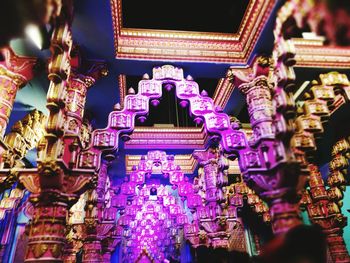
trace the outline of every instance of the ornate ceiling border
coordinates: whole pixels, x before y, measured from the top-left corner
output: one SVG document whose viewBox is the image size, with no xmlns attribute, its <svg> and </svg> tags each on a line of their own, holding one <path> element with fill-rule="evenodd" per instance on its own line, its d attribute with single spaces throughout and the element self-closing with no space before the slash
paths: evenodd
<svg viewBox="0 0 350 263">
<path fill-rule="evenodd" d="M 161 60 L 184 61 L 202 61 L 220 63 L 242 63 L 246 64 L 265 24 L 270 15 L 276 1 L 272 0 L 263 1 L 257 0 L 251 0 L 243 18 L 237 34 L 176 31 L 166 30 L 154 30 L 127 28 L 122 27 L 122 0 L 111 0 L 112 20 L 113 20 L 115 47 L 115 54 L 116 58 Z"/>
<path fill-rule="evenodd" d="M 198 162 L 195 159 L 192 154 L 177 154 L 179 155 L 174 155 L 174 159 L 175 165 L 179 165 L 181 167 L 181 171 L 182 171 L 186 174 L 193 174 L 195 171 L 197 167 Z M 141 155 L 125 155 L 126 174 L 130 174 L 134 165 L 138 165 L 141 159 Z M 239 174 L 240 172 L 239 165 L 237 160 L 233 161 L 229 161 L 229 168 L 228 170 L 229 174 Z M 154 174 L 162 174 L 160 165 L 158 171 L 156 167 L 155 167 L 153 171 Z"/>
<path fill-rule="evenodd" d="M 291 39 L 295 47 L 296 54 L 295 59 L 296 59 L 296 63 L 295 67 L 300 68 L 306 68 L 310 67 L 315 68 L 336 68 L 334 69 L 349 68 L 350 66 L 350 48 L 331 46 L 324 45 L 322 40 L 311 40 L 300 38 Z"/>
</svg>

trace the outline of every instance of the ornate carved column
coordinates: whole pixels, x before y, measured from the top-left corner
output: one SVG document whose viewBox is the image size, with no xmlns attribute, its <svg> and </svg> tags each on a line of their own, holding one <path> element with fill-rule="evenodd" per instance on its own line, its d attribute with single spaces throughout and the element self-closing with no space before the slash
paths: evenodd
<svg viewBox="0 0 350 263">
<path fill-rule="evenodd" d="M 24 86 L 33 77 L 34 73 L 34 67 L 37 63 L 37 59 L 35 58 L 17 56 L 11 48 L 5 48 L 0 51 L 3 57 L 4 57 L 4 61 L 0 62 L 0 137 L 4 136 L 5 132 L 16 96 L 18 90 Z"/>
<path fill-rule="evenodd" d="M 114 156 L 110 155 L 105 158 L 102 162 L 98 176 L 97 186 L 96 189 L 88 191 L 88 197 L 85 208 L 85 237 L 83 245 L 83 263 L 94 262 L 105 262 L 104 259 L 110 256 L 110 252 L 107 247 L 104 247 L 108 250 L 103 251 L 102 242 L 107 238 L 107 234 L 113 234 L 109 232 L 115 225 L 115 218 L 108 217 L 109 208 L 106 207 L 106 196 L 109 190 L 109 183 L 107 170 L 110 163 Z"/>
<path fill-rule="evenodd" d="M 282 120 L 286 127 L 288 119 L 284 117 L 284 111 L 288 111 L 293 106 L 287 94 L 272 94 L 274 87 L 271 83 L 269 70 L 270 62 L 268 58 L 258 57 L 253 64 L 252 68 L 245 71 L 241 71 L 237 70 L 229 72 L 235 86 L 239 88 L 243 94 L 245 94 L 251 123 L 253 131 L 253 135 L 249 142 L 249 148 L 245 154 L 240 158 L 240 166 L 245 180 L 249 186 L 268 202 L 272 219 L 272 223 L 273 231 L 277 234 L 285 232 L 294 226 L 301 224 L 301 220 L 297 200 L 297 193 L 296 188 L 298 183 L 300 171 L 297 163 L 290 149 L 288 139 L 288 128 L 284 133 L 280 130 L 278 125 Z"/>
<path fill-rule="evenodd" d="M 213 208 L 211 215 L 213 218 L 216 216 L 221 214 L 220 211 L 216 211 L 216 204 L 224 202 L 225 199 L 222 187 L 223 186 L 227 185 L 228 178 L 227 177 L 227 171 L 224 170 L 228 168 L 228 165 L 224 163 L 222 158 L 220 158 L 220 149 L 217 147 L 212 147 L 205 151 L 197 151 L 193 153 L 194 158 L 198 160 L 200 167 L 203 167 L 204 173 L 205 195 L 205 199 L 209 207 Z"/>
<path fill-rule="evenodd" d="M 228 168 L 228 159 L 224 157 L 220 147 L 212 147 L 204 151 L 196 151 L 192 154 L 198 160 L 200 168 L 198 172 L 199 176 L 196 181 L 196 185 L 200 189 L 196 190 L 202 195 L 204 205 L 197 205 L 195 199 L 199 197 L 197 193 L 187 198 L 189 207 L 193 210 L 194 224 L 187 226 L 185 231 L 188 238 L 198 244 L 202 244 L 216 248 L 233 249 L 239 251 L 246 251 L 246 242 L 243 234 L 243 227 L 242 220 L 237 215 L 237 207 L 243 203 L 238 204 L 234 202 L 234 198 L 230 198 L 228 186 L 227 188 L 228 180 L 227 170 Z M 194 231 L 196 227 L 204 229 L 198 231 L 198 241 L 194 241 L 191 231 L 191 226 Z"/>
<path fill-rule="evenodd" d="M 4 234 L 1 242 L 0 257 L 1 258 L 10 243 L 13 239 L 17 218 L 18 208 L 25 193 L 25 189 L 20 185 L 14 185 L 17 181 L 18 177 L 18 173 L 17 169 L 25 166 L 21 160 L 29 150 L 37 146 L 38 141 L 42 138 L 44 127 L 45 116 L 40 112 L 35 110 L 28 114 L 21 120 L 15 123 L 11 129 L 11 132 L 6 135 L 4 141 L 8 149 L 3 156 L 6 169 L 0 169 L 0 193 L 12 187 L 8 198 L 4 195 L 0 203 L 0 224 L 5 224 L 6 226 L 2 233 Z"/>
<path fill-rule="evenodd" d="M 46 128 L 45 143 L 45 147 L 38 160 L 38 165 L 37 174 L 33 172 L 32 181 L 28 181 L 28 175 L 22 176 L 21 180 L 27 188 L 32 193 L 30 199 L 34 207 L 34 213 L 33 218 L 28 228 L 29 236 L 25 259 L 25 262 L 62 262 L 62 255 L 66 239 L 66 220 L 69 201 L 74 201 L 74 195 L 69 195 L 65 193 L 70 186 L 62 184 L 68 172 L 63 162 L 60 161 L 64 154 L 64 147 L 62 137 L 64 133 L 64 117 L 65 95 L 67 83 L 71 71 L 70 62 L 70 53 L 72 46 L 72 38 L 70 30 L 70 25 L 66 22 L 60 21 L 55 29 L 51 43 L 52 50 L 52 56 L 49 68 L 49 73 L 50 85 L 47 98 L 47 106 L 50 111 Z"/>
<path fill-rule="evenodd" d="M 332 159 L 329 165 L 330 167 L 330 174 L 328 178 L 328 184 L 329 188 L 327 191 L 328 196 L 333 202 L 337 203 L 338 207 L 342 207 L 342 200 L 344 196 L 343 191 L 345 191 L 345 187 L 346 182 L 344 177 L 347 173 L 348 167 L 349 167 L 350 145 L 349 141 L 344 138 L 335 143 L 332 149 Z M 347 218 L 342 214 L 340 210 L 336 213 L 337 212 L 335 204 L 328 208 L 330 214 L 335 213 L 337 214 L 335 221 L 330 220 L 331 226 L 327 229 L 324 230 L 327 235 L 327 239 L 331 255 L 335 263 L 341 262 L 342 263 L 350 263 L 350 257 L 344 242 L 343 233 L 343 229 L 347 223 Z M 334 210 L 331 208 L 334 207 Z"/>
<path fill-rule="evenodd" d="M 67 240 L 66 245 L 64 250 L 63 261 L 66 263 L 75 263 L 77 260 L 77 253 L 82 250 L 85 231 L 84 230 L 85 207 L 86 203 L 87 194 L 86 192 L 81 195 L 77 203 L 72 206 L 69 212 L 69 216 L 67 228 Z"/>
<path fill-rule="evenodd" d="M 327 237 L 327 241 L 329 246 L 329 251 L 332 258 L 335 263 L 340 263 L 350 262 L 349 254 L 348 254 L 342 234 L 342 231 L 347 222 L 346 217 L 342 215 L 339 206 L 332 199 L 332 191 L 326 190 L 321 174 L 319 171 L 317 166 L 309 164 L 310 176 L 309 184 L 310 188 L 304 195 L 302 199 L 303 203 L 306 204 L 307 209 L 311 222 L 320 226 L 323 230 Z"/>
<path fill-rule="evenodd" d="M 61 16 L 57 21 L 51 42 L 52 56 L 49 66 L 49 74 L 50 84 L 47 99 L 47 107 L 50 111 L 47 122 L 45 139 L 41 143 L 41 149 L 38 158 L 38 169 L 21 171 L 20 180 L 31 193 L 31 201 L 34 206 L 34 215 L 28 230 L 29 236 L 25 262 L 63 262 L 63 253 L 66 241 L 66 221 L 68 210 L 78 199 L 81 193 L 92 185 L 96 172 L 92 170 L 86 171 L 73 168 L 77 160 L 77 154 L 84 145 L 84 140 L 81 134 L 83 113 L 86 92 L 89 86 L 93 84 L 96 79 L 101 76 L 103 67 L 91 67 L 84 75 L 78 74 L 79 68 L 71 68 L 72 61 L 77 60 L 77 52 L 72 52 L 72 39 L 70 26 L 71 20 L 66 18 L 67 13 L 63 12 Z M 78 67 L 82 65 L 75 63 Z"/>
<path fill-rule="evenodd" d="M 341 140 L 333 147 L 332 154 L 333 158 L 330 164 L 330 175 L 328 179 L 330 188 L 326 191 L 324 182 L 314 161 L 314 157 L 316 150 L 316 139 L 322 137 L 324 124 L 330 117 L 332 112 L 345 103 L 346 91 L 349 83 L 345 75 L 335 72 L 331 72 L 326 74 L 321 74 L 318 81 L 314 80 L 309 91 L 304 94 L 305 100 L 302 107 L 298 108 L 298 116 L 295 120 L 296 131 L 291 141 L 295 155 L 300 161 L 302 167 L 306 172 L 310 173 L 310 177 L 309 181 L 310 191 L 305 190 L 300 204 L 306 206 L 311 221 L 316 224 L 320 225 L 324 230 L 327 236 L 332 232 L 332 238 L 328 239 L 330 255 L 337 262 L 347 262 L 348 258 L 348 254 L 344 246 L 342 234 L 342 228 L 346 223 L 346 219 L 341 213 L 340 209 L 343 196 L 341 189 L 345 186 L 344 169 L 347 165 L 347 161 L 342 154 L 346 154 L 350 147 L 346 140 Z"/>
<path fill-rule="evenodd" d="M 8 145 L 4 143 L 3 139 L 10 116 L 17 92 L 21 88 L 34 76 L 34 68 L 37 63 L 37 59 L 28 57 L 17 56 L 11 48 L 2 48 L 0 52 L 4 60 L 0 62 L 0 169 L 4 167 L 6 162 L 10 162 L 10 165 L 13 166 L 14 159 L 14 155 L 9 154 L 10 149 Z M 9 184 L 5 185 L 12 185 L 13 181 L 9 180 Z M 6 181 L 7 176 L 2 178 Z"/>
</svg>

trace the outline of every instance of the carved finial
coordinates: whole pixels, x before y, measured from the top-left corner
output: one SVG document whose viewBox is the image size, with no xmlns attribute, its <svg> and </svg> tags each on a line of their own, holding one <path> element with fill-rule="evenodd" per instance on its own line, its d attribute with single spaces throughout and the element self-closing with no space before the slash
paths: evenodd
<svg viewBox="0 0 350 263">
<path fill-rule="evenodd" d="M 117 111 L 121 110 L 121 106 L 120 103 L 116 103 L 113 108 L 116 112 Z"/>
<path fill-rule="evenodd" d="M 215 111 L 220 113 L 224 111 L 223 110 L 221 106 L 216 106 L 215 109 Z"/>
<path fill-rule="evenodd" d="M 237 118 L 234 116 L 230 116 L 230 121 L 232 129 L 237 130 L 241 129 L 242 127 L 242 125 L 238 118 Z"/>
<path fill-rule="evenodd" d="M 90 87 L 95 83 L 95 79 L 89 76 L 86 76 L 82 79 L 83 81 L 86 86 L 86 87 Z"/>
<path fill-rule="evenodd" d="M 14 132 L 16 132 L 22 134 L 23 134 L 23 126 L 22 121 L 17 121 L 19 122 L 16 122 L 13 126 L 11 130 Z"/>
<path fill-rule="evenodd" d="M 258 56 L 256 60 L 256 62 L 259 66 L 264 67 L 269 67 L 271 65 L 271 61 L 269 57 L 265 56 Z"/>
<path fill-rule="evenodd" d="M 133 87 L 130 87 L 128 90 L 128 94 L 132 94 L 131 95 L 135 94 L 135 89 L 134 91 Z"/>
<path fill-rule="evenodd" d="M 206 90 L 202 90 L 201 92 L 201 96 L 206 97 L 208 96 L 208 94 Z"/>
<path fill-rule="evenodd" d="M 311 83 L 313 85 L 318 85 L 319 84 L 317 80 L 312 80 Z"/>
<path fill-rule="evenodd" d="M 103 76 L 107 76 L 109 73 L 109 71 L 107 67 L 104 67 L 101 71 L 101 75 Z"/>
<path fill-rule="evenodd" d="M 186 80 L 191 81 L 193 81 L 193 77 L 191 75 L 187 75 Z"/>
<path fill-rule="evenodd" d="M 36 109 L 34 109 L 31 114 L 32 114 L 34 122 L 35 121 L 40 121 L 41 116 L 41 112 L 40 112 Z"/>
<path fill-rule="evenodd" d="M 149 80 L 150 78 L 148 74 L 146 73 L 145 73 L 142 78 L 144 80 Z"/>
<path fill-rule="evenodd" d="M 23 118 L 22 123 L 24 125 L 26 125 L 32 127 L 33 122 L 32 118 L 33 118 L 31 114 L 30 113 L 28 114 Z"/>
<path fill-rule="evenodd" d="M 226 78 L 230 80 L 230 81 L 234 80 L 234 74 L 233 69 L 229 68 L 227 71 L 226 76 Z"/>
</svg>

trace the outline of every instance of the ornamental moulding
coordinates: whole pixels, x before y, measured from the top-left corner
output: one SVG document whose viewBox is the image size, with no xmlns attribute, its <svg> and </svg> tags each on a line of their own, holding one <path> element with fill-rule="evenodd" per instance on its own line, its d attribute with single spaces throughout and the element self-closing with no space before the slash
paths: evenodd
<svg viewBox="0 0 350 263">
<path fill-rule="evenodd" d="M 217 63 L 241 63 L 246 64 L 265 25 L 273 9 L 275 2 L 271 0 L 265 1 L 251 0 L 246 11 L 237 34 L 198 32 L 180 32 L 168 30 L 156 30 L 123 28 L 122 15 L 122 0 L 111 0 L 112 17 L 114 30 L 115 50 L 115 54 L 116 58 L 140 59 L 165 60 L 188 61 L 205 61 Z"/>
<path fill-rule="evenodd" d="M 192 154 L 181 154 L 179 155 L 174 155 L 174 163 L 180 167 L 184 174 L 186 174 L 190 175 L 194 173 L 198 163 L 195 159 Z M 125 158 L 126 174 L 130 174 L 132 172 L 132 168 L 133 166 L 138 164 L 140 161 L 142 157 L 141 155 L 126 155 Z M 240 174 L 240 172 L 239 165 L 237 160 L 233 161 L 229 160 L 229 166 L 228 170 L 229 174 Z M 154 171 L 155 174 L 158 171 Z M 158 172 L 160 173 L 160 169 Z"/>
</svg>

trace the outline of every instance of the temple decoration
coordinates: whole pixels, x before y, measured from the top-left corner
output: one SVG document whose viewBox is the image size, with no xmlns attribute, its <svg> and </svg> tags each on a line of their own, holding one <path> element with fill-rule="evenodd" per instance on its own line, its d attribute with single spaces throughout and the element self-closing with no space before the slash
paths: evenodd
<svg viewBox="0 0 350 263">
<path fill-rule="evenodd" d="M 342 200 L 344 196 L 345 186 L 345 176 L 347 172 L 349 166 L 349 162 L 350 144 L 348 139 L 343 138 L 335 143 L 332 150 L 332 159 L 329 165 L 330 174 L 329 175 L 327 181 L 329 188 L 327 189 L 327 193 L 331 201 L 337 204 L 339 209 L 342 207 Z M 346 248 L 343 236 L 343 229 L 347 223 L 347 218 L 340 211 L 337 219 L 334 223 L 330 220 L 332 228 L 325 228 L 325 232 L 327 235 L 327 240 L 329 245 L 329 249 L 334 262 L 350 262 L 349 253 Z M 333 212 L 332 209 L 328 209 L 330 214 Z M 335 205 L 332 206 L 336 207 Z"/>
<path fill-rule="evenodd" d="M 220 141 L 224 150 L 228 152 L 238 152 L 247 147 L 247 142 L 245 133 L 238 130 L 235 124 L 231 127 L 230 118 L 227 114 L 223 113 L 221 108 L 215 107 L 212 99 L 208 97 L 206 91 L 199 92 L 198 84 L 189 75 L 185 80 L 182 69 L 168 65 L 161 67 L 157 67 L 153 69 L 153 79 L 149 79 L 147 74 L 144 75 L 144 79 L 139 82 L 138 92 L 136 95 L 134 90 L 130 88 L 130 94 L 126 96 L 123 110 L 117 105 L 116 110 L 110 113 L 107 128 L 103 129 L 98 129 L 93 132 L 90 147 L 79 154 L 79 161 L 77 165 L 78 169 L 98 169 L 102 152 L 114 152 L 118 149 L 119 136 L 126 140 L 129 138 L 129 134 L 134 131 L 136 116 L 141 121 L 145 119 L 149 111 L 149 102 L 156 106 L 162 95 L 162 85 L 166 86 L 169 91 L 174 85 L 176 89 L 176 95 L 180 101 L 180 104 L 183 108 L 189 106 L 190 113 L 198 124 L 204 122 L 206 131 L 210 135 L 210 139 Z M 242 162 L 250 162 L 243 158 Z"/>
<path fill-rule="evenodd" d="M 87 192 L 81 195 L 78 201 L 70 208 L 68 216 L 67 227 L 67 242 L 64 249 L 63 261 L 67 263 L 70 262 L 76 262 L 77 258 L 77 254 L 82 251 L 85 232 L 84 229 L 85 209 L 87 197 Z"/>
<path fill-rule="evenodd" d="M 30 198 L 34 206 L 34 215 L 29 227 L 29 236 L 25 259 L 25 262 L 37 261 L 38 262 L 43 261 L 62 262 L 62 254 L 65 242 L 66 213 L 68 206 L 69 188 L 74 181 L 70 184 L 64 187 L 62 183 L 64 179 L 65 171 L 61 159 L 63 156 L 63 143 L 62 136 L 64 132 L 65 96 L 66 89 L 71 70 L 70 63 L 70 54 L 72 46 L 72 39 L 70 29 L 70 25 L 63 20 L 56 26 L 51 43 L 52 49 L 52 56 L 49 68 L 49 73 L 50 85 L 47 98 L 47 106 L 50 112 L 47 120 L 45 139 L 43 142 L 44 146 L 38 154 L 38 169 L 29 174 L 26 171 L 20 175 L 20 181 L 31 193 Z M 69 199 L 74 200 L 73 192 Z"/>
<path fill-rule="evenodd" d="M 327 180 L 327 183 L 329 187 L 328 192 L 334 202 L 338 203 L 338 206 L 342 207 L 342 198 L 343 200 L 346 184 L 346 180 L 345 176 L 347 175 L 347 170 L 349 166 L 350 148 L 350 144 L 348 139 L 342 138 L 336 142 L 333 146 L 332 151 L 332 159 L 329 164 L 329 171 L 330 173 Z"/>
<path fill-rule="evenodd" d="M 197 85 L 190 76 L 184 79 L 182 70 L 168 65 L 153 69 L 153 80 L 147 74 L 139 83 L 138 93 L 134 94 L 134 90 L 130 90 L 130 94 L 126 96 L 123 110 L 118 108 L 109 115 L 108 127 L 104 129 L 98 129 L 93 132 L 92 141 L 88 149 L 80 153 L 78 167 L 80 169 L 98 169 L 101 158 L 101 152 L 114 152 L 118 147 L 119 136 L 127 137 L 134 129 L 136 115 L 142 121 L 148 113 L 148 105 L 150 100 L 153 105 L 158 105 L 157 101 L 161 96 L 162 84 L 170 90 L 172 86 L 176 86 L 176 94 L 180 101 L 180 105 L 185 107 L 189 104 L 191 113 L 197 123 L 204 121 L 204 125 L 212 140 L 220 142 L 224 151 L 231 154 L 232 158 L 238 155 L 240 166 L 246 180 L 254 184 L 253 188 L 259 193 L 265 192 L 265 196 L 269 194 L 271 200 L 281 195 L 294 196 L 286 194 L 295 191 L 297 180 L 286 181 L 284 187 L 275 182 L 276 177 L 270 176 L 272 170 L 278 178 L 282 178 L 279 173 L 286 173 L 286 178 L 294 178 L 287 176 L 289 172 L 293 173 L 298 166 L 290 151 L 284 151 L 284 141 L 276 140 L 272 128 L 272 116 L 274 108 L 271 99 L 270 86 L 268 78 L 269 70 L 269 65 L 265 58 L 257 59 L 253 67 L 255 75 L 260 76 L 253 80 L 247 80 L 247 84 L 242 84 L 242 90 L 250 93 L 248 101 L 252 106 L 250 114 L 253 125 L 253 135 L 249 143 L 244 132 L 240 131 L 236 122 L 231 122 L 230 118 L 213 105 L 213 100 L 207 97 L 204 91 L 200 93 Z M 301 223 L 295 198 L 289 202 L 276 202 L 277 198 L 273 203 L 275 207 L 271 212 L 276 220 L 274 229 L 277 233 L 287 231 L 290 227 Z M 237 87 L 244 81 L 241 73 L 231 73 Z M 264 100 L 260 102 L 260 97 L 249 91 L 257 89 L 264 95 Z M 289 110 L 294 107 L 290 100 L 286 100 L 285 108 Z M 279 130 L 279 136 L 286 132 L 290 137 L 289 130 Z M 262 106 L 255 111 L 253 107 L 254 103 Z M 287 169 L 284 163 L 288 163 L 292 169 Z M 282 110 L 284 104 L 278 104 Z M 270 105 L 266 110 L 265 104 Z M 275 172 L 278 167 L 281 171 Z M 284 140 L 287 145 L 289 140 Z M 242 77 L 241 83 L 238 77 Z M 274 158 L 269 157 L 274 154 Z M 275 190 L 274 186 L 279 186 Z"/>
<path fill-rule="evenodd" d="M 259 37 L 277 1 L 250 0 L 237 34 L 185 32 L 125 28 L 122 23 L 122 0 L 111 0 L 116 58 L 177 61 L 196 61 L 234 64 L 219 81 L 212 99 L 189 75 L 185 77 L 182 69 L 169 65 L 153 68 L 152 75 L 144 74 L 136 89 L 130 88 L 126 94 L 126 75 L 119 75 L 120 101 L 109 114 L 106 128 L 92 130 L 92 125 L 84 113 L 88 89 L 100 78 L 107 74 L 106 62 L 83 59 L 79 47 L 73 45 L 72 28 L 73 1 L 69 0 L 55 0 L 46 2 L 36 24 L 52 24 L 51 55 L 48 65 L 49 88 L 47 94 L 48 117 L 35 109 L 13 125 L 9 133 L 5 135 L 17 92 L 34 76 L 37 59 L 18 56 L 9 48 L 0 49 L 0 261 L 7 261 L 13 250 L 19 214 L 31 209 L 27 228 L 25 262 L 77 262 L 80 255 L 84 263 L 109 262 L 118 245 L 122 262 L 165 262 L 169 259 L 179 262 L 186 243 L 193 248 L 223 249 L 227 251 L 252 252 L 248 242 L 255 243 L 258 251 L 261 242 L 243 221 L 247 210 L 283 241 L 287 231 L 301 224 L 300 208 L 306 209 L 312 223 L 320 226 L 326 235 L 329 255 L 334 263 L 350 263 L 350 259 L 343 237 L 343 230 L 348 221 L 341 210 L 349 164 L 350 144 L 347 131 L 339 133 L 331 153 L 328 179 L 322 178 L 316 156 L 319 141 L 324 135 L 326 122 L 350 101 L 350 83 L 346 75 L 334 71 L 323 74 L 296 92 L 294 67 L 317 67 L 348 68 L 350 64 L 350 50 L 326 44 L 347 42 L 350 34 L 340 37 L 334 23 L 349 25 L 347 14 L 338 9 L 331 12 L 327 5 L 312 1 L 290 0 L 283 4 L 276 19 L 272 57 L 252 56 Z M 136 120 L 143 123 L 150 112 L 150 105 L 156 107 L 163 95 L 163 88 L 169 92 L 173 90 L 181 107 L 187 108 L 198 128 L 136 127 Z M 236 88 L 245 98 L 251 127 L 244 129 L 238 119 L 223 112 Z M 124 149 L 153 149 L 142 156 L 126 155 L 126 178 L 116 178 L 109 169 L 120 147 L 120 139 L 126 143 Z M 28 151 L 37 148 L 37 167 L 27 168 L 25 158 Z M 179 157 L 161 151 L 170 147 L 195 151 Z M 312 29 L 311 38 L 293 38 L 306 29 Z M 334 20 L 329 18 L 332 12 L 338 15 Z M 230 170 L 236 175 L 229 178 Z"/>
<path fill-rule="evenodd" d="M 86 235 L 83 240 L 83 248 L 84 252 L 83 257 L 83 262 L 110 262 L 111 253 L 114 251 L 115 247 L 120 240 L 114 233 L 116 229 L 116 224 L 115 220 L 116 216 L 116 208 L 112 206 L 112 198 L 111 193 L 113 193 L 113 189 L 111 189 L 107 169 L 110 162 L 114 156 L 108 156 L 102 163 L 96 189 L 88 191 L 85 209 L 85 216 L 83 233 Z"/>
<path fill-rule="evenodd" d="M 28 228 L 29 235 L 25 262 L 39 262 L 44 261 L 61 262 L 66 239 L 66 215 L 69 209 L 79 198 L 80 194 L 86 190 L 92 182 L 97 173 L 84 173 L 78 170 L 74 170 L 72 166 L 76 161 L 78 151 L 86 144 L 88 139 L 84 131 L 83 114 L 87 89 L 99 78 L 107 73 L 105 63 L 98 61 L 86 62 L 87 64 L 81 67 L 82 60 L 79 52 L 71 52 L 73 48 L 71 30 L 71 23 L 69 11 L 71 7 L 69 3 L 63 7 L 61 14 L 57 19 L 51 42 L 51 49 L 52 55 L 49 65 L 49 76 L 50 84 L 47 96 L 47 106 L 49 113 L 46 125 L 45 138 L 39 142 L 38 151 L 37 168 L 31 169 L 18 169 L 19 180 L 30 193 L 30 199 L 34 207 L 33 217 Z M 80 68 L 84 68 L 86 72 L 79 72 Z"/>
<path fill-rule="evenodd" d="M 5 261 L 8 256 L 8 248 L 11 244 L 13 242 L 13 238 L 15 229 L 16 219 L 16 213 L 18 213 L 20 206 L 25 195 L 25 191 L 20 187 L 14 187 L 6 191 L 2 197 L 0 204 L 0 233 L 1 237 L 0 248 L 0 260 Z"/>
<path fill-rule="evenodd" d="M 119 212 L 118 227 L 122 227 L 123 231 L 122 245 L 123 256 L 125 260 L 133 262 L 146 251 L 155 262 L 160 262 L 165 258 L 172 256 L 175 260 L 179 255 L 180 244 L 187 240 L 195 247 L 202 246 L 220 247 L 232 250 L 247 251 L 242 220 L 237 215 L 237 209 L 244 206 L 243 198 L 247 197 L 249 205 L 253 206 L 256 212 L 264 215 L 264 220 L 269 222 L 268 210 L 261 200 L 247 186 L 237 184 L 231 185 L 229 190 L 221 187 L 227 185 L 227 176 L 228 160 L 224 158 L 218 148 L 212 148 L 205 151 L 196 151 L 195 155 L 200 161 L 201 171 L 191 184 L 178 166 L 174 164 L 174 156 L 168 155 L 162 151 L 149 151 L 147 155 L 142 157 L 138 165 L 134 167 L 129 177 L 120 187 L 119 194 L 114 197 L 113 201 Z"/>
<path fill-rule="evenodd" d="M 130 140 L 125 142 L 125 149 L 143 149 L 147 147 L 149 149 L 168 149 L 169 147 L 181 149 L 202 149 L 204 145 L 208 143 L 209 136 L 206 132 L 204 127 L 198 128 L 195 127 L 191 128 L 185 128 L 171 127 L 167 128 L 163 127 L 135 127 L 134 132 L 130 136 Z"/>
<path fill-rule="evenodd" d="M 276 25 L 278 25 L 279 31 L 283 34 L 289 45 L 293 47 L 296 62 L 295 67 L 308 68 L 348 68 L 350 64 L 350 51 L 344 45 L 344 40 L 350 38 L 344 34 L 337 34 L 339 28 L 343 28 L 344 25 L 334 25 L 338 23 L 342 24 L 346 20 L 349 15 L 342 7 L 335 10 L 331 10 L 330 1 L 307 1 L 293 0 L 287 2 L 283 5 L 278 13 L 276 21 Z M 304 31 L 312 37 L 299 38 L 300 31 Z M 336 13 L 338 14 L 334 16 L 331 15 Z M 330 41 L 334 44 L 329 45 Z M 340 46 L 338 44 L 342 42 Z"/>
<path fill-rule="evenodd" d="M 196 170 L 198 163 L 196 159 L 194 158 L 193 154 L 177 154 L 175 155 L 174 156 L 174 164 L 180 166 L 180 167 L 183 173 L 191 177 L 192 177 L 196 174 Z M 142 157 L 142 155 L 125 155 L 126 174 L 130 174 L 132 171 L 134 165 L 138 165 Z M 229 165 L 228 169 L 228 173 L 231 174 L 240 174 L 240 170 L 239 165 L 237 160 L 227 160 Z"/>
<path fill-rule="evenodd" d="M 324 182 L 320 173 L 316 165 L 310 164 L 309 166 L 310 174 L 309 185 L 310 189 L 305 192 L 301 200 L 301 205 L 306 206 L 309 217 L 312 223 L 319 225 L 327 236 L 327 240 L 331 257 L 334 262 L 349 262 L 349 256 L 342 235 L 342 229 L 347 223 L 347 218 L 342 215 L 340 210 L 340 206 L 333 200 L 336 188 L 326 190 Z"/>
<path fill-rule="evenodd" d="M 231 240 L 234 235 L 233 232 L 240 231 L 242 226 L 237 217 L 237 212 L 234 207 L 227 208 L 225 192 L 228 181 L 228 160 L 224 158 L 219 148 L 210 148 L 206 151 L 195 151 L 194 156 L 198 161 L 201 168 L 198 172 L 198 179 L 193 184 L 198 186 L 198 193 L 202 200 L 203 205 L 198 205 L 196 213 L 197 223 L 200 228 L 204 228 L 202 241 L 201 243 L 215 248 L 220 247 L 231 249 L 229 246 Z M 239 247 L 239 251 L 245 251 L 245 247 Z M 240 244 L 245 245 L 244 240 L 241 240 Z"/>
<path fill-rule="evenodd" d="M 9 165 L 13 167 L 14 158 L 16 156 L 3 140 L 12 109 L 16 96 L 18 90 L 27 84 L 27 82 L 33 78 L 34 72 L 34 66 L 38 63 L 36 58 L 17 56 L 11 48 L 4 48 L 0 50 L 1 55 L 4 59 L 0 63 L 0 139 L 0 160 L 1 168 L 3 168 L 5 162 L 10 162 Z M 0 175 L 0 192 L 11 186 L 14 181 L 12 176 L 8 176 Z M 17 143 L 18 150 L 24 150 L 24 147 L 18 145 L 19 141 Z"/>
</svg>

